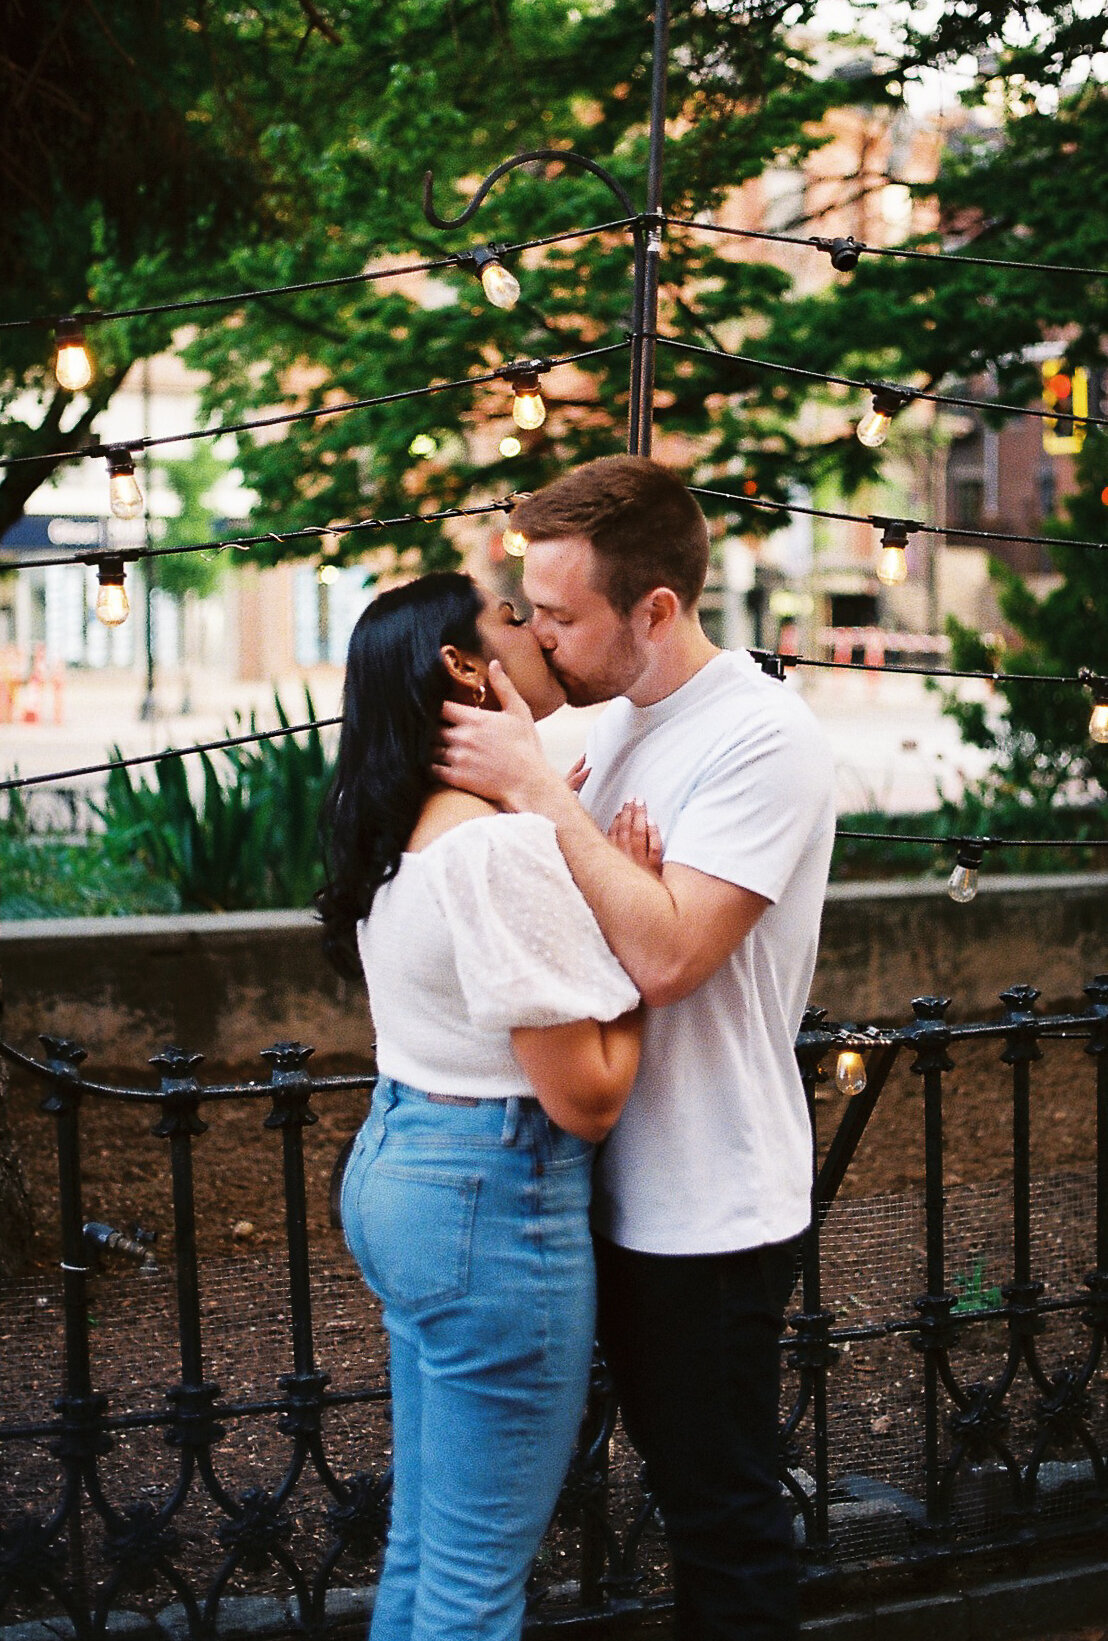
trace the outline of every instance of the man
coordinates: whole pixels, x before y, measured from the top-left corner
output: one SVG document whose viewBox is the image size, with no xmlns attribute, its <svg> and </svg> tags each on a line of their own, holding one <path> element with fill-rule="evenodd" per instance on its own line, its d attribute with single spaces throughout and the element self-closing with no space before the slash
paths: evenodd
<svg viewBox="0 0 1108 1641">
<path fill-rule="evenodd" d="M 777 1480 L 778 1335 L 810 1206 L 811 1140 L 793 1044 L 810 985 L 834 827 L 831 758 L 807 706 L 741 652 L 719 651 L 701 629 L 696 607 L 708 569 L 708 532 L 698 505 L 672 472 L 644 457 L 594 460 L 522 501 L 511 522 L 527 539 L 524 580 L 535 632 L 571 703 L 613 702 L 594 727 L 575 794 L 546 763 L 525 707 L 493 663 L 492 678 L 503 713 L 448 706 L 439 774 L 516 810 L 538 811 L 555 822 L 563 853 L 605 936 L 648 1004 L 641 1070 L 624 1113 L 601 1153 L 594 1192 L 601 1336 L 627 1426 L 658 1496 L 673 1559 L 678 1638 L 780 1641 L 797 1631 L 792 1525 Z"/>
</svg>

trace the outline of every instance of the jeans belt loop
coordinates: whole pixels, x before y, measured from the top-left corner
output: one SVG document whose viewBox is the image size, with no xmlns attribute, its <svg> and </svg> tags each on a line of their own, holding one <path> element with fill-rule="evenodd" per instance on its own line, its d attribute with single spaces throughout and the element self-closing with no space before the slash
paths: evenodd
<svg viewBox="0 0 1108 1641">
<path fill-rule="evenodd" d="M 518 1132 L 520 1116 L 520 1100 L 518 1096 L 509 1096 L 505 1102 L 505 1112 L 501 1138 L 502 1146 L 514 1146 Z"/>
</svg>

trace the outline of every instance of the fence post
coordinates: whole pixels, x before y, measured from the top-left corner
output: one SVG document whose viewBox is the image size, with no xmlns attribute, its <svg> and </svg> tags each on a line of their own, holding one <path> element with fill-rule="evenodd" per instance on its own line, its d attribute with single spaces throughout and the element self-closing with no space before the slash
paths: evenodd
<svg viewBox="0 0 1108 1641">
<path fill-rule="evenodd" d="M 925 1405 L 925 1481 L 926 1525 L 933 1533 L 944 1527 L 947 1513 L 943 1496 L 940 1445 L 939 1393 L 942 1361 L 960 1331 L 950 1318 L 956 1297 L 946 1291 L 944 1235 L 942 1074 L 954 1066 L 947 1052 L 952 1032 L 944 1017 L 951 999 L 927 995 L 911 1002 L 917 1023 L 909 1030 L 917 1053 L 910 1069 L 924 1079 L 926 1269 L 926 1293 L 914 1302 L 921 1321 L 914 1342 L 923 1353 Z"/>
<path fill-rule="evenodd" d="M 823 1307 L 821 1272 L 821 1209 L 816 1186 L 816 1086 L 827 1079 L 820 1066 L 833 1028 L 823 1009 L 809 1008 L 803 1016 L 796 1052 L 808 1110 L 811 1131 L 813 1187 L 811 1221 L 802 1243 L 801 1262 L 802 1310 L 788 1319 L 796 1337 L 789 1350 L 788 1363 L 799 1370 L 800 1380 L 798 1399 L 783 1425 L 783 1465 L 797 1461 L 793 1436 L 808 1405 L 812 1406 L 814 1500 L 808 1500 L 786 1474 L 786 1484 L 803 1512 L 808 1550 L 818 1556 L 826 1556 L 831 1548 L 829 1527 L 828 1370 L 839 1360 L 840 1352 L 829 1340 L 834 1314 Z"/>
<path fill-rule="evenodd" d="M 170 1045 L 149 1062 L 161 1069 L 162 1114 L 152 1131 L 155 1136 L 169 1140 L 172 1184 L 181 1382 L 166 1392 L 172 1415 L 166 1441 L 182 1450 L 182 1471 L 177 1497 L 184 1499 L 194 1465 L 198 1467 L 210 1494 L 228 1514 L 235 1514 L 235 1502 L 217 1481 L 212 1465 L 211 1446 L 224 1435 L 224 1428 L 214 1417 L 213 1408 L 221 1390 L 217 1384 L 204 1382 L 203 1369 L 194 1188 L 191 1149 L 193 1139 L 207 1131 L 207 1123 L 199 1116 L 200 1088 L 191 1070 L 203 1059 Z"/>
</svg>

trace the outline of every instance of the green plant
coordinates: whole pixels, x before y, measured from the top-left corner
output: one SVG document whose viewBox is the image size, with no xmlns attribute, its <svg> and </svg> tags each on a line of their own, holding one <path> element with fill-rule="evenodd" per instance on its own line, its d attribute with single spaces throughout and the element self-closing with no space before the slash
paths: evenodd
<svg viewBox="0 0 1108 1641">
<path fill-rule="evenodd" d="M 970 1274 L 959 1273 L 952 1276 L 951 1281 L 959 1296 L 952 1309 L 952 1313 L 997 1309 L 1003 1306 L 1002 1290 L 996 1285 L 985 1286 L 984 1279 L 985 1266 L 983 1260 L 977 1260 Z"/>
<path fill-rule="evenodd" d="M 104 824 L 107 847 L 120 858 L 135 857 L 157 876 L 174 885 L 185 909 L 222 910 L 301 905 L 309 900 L 320 879 L 317 816 L 332 770 L 319 732 L 313 728 L 301 738 L 289 734 L 253 745 L 227 748 L 217 763 L 208 753 L 199 754 L 200 785 L 191 784 L 182 758 L 160 759 L 151 785 L 120 765 L 112 769 L 99 814 Z M 286 730 L 291 722 L 278 696 L 274 696 L 278 721 Z M 242 734 L 246 727 L 238 714 L 226 733 Z M 305 690 L 306 717 L 314 720 L 315 710 L 310 691 Z M 258 726 L 252 713 L 248 728 L 252 734 Z"/>
<path fill-rule="evenodd" d="M 172 884 L 154 877 L 143 864 L 119 858 L 98 835 L 78 844 L 46 835 L 40 838 L 17 826 L 0 824 L 0 920 L 85 916 L 116 916 L 174 912 L 180 910 L 180 899 Z"/>
</svg>

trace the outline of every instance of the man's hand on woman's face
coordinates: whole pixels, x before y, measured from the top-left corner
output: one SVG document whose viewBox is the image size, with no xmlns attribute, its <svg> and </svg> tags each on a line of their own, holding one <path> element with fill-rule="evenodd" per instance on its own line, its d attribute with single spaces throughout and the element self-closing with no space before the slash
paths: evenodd
<svg viewBox="0 0 1108 1641">
<path fill-rule="evenodd" d="M 448 701 L 443 705 L 441 737 L 431 772 L 440 781 L 513 809 L 529 808 L 533 785 L 557 778 L 547 763 L 529 709 L 498 660 L 489 664 L 489 681 L 502 709 L 499 713 Z"/>
<path fill-rule="evenodd" d="M 663 846 L 658 828 L 650 822 L 645 803 L 638 799 L 631 799 L 624 804 L 613 820 L 607 834 L 610 841 L 634 862 L 660 877 L 663 864 Z"/>
</svg>

